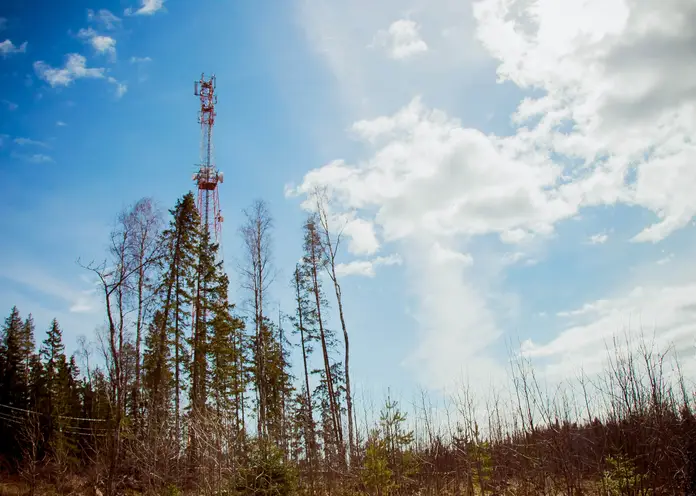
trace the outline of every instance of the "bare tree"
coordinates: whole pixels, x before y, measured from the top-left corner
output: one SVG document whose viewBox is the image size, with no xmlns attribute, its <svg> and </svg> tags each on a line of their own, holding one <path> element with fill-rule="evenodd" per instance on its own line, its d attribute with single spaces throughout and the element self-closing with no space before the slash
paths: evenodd
<svg viewBox="0 0 696 496">
<path fill-rule="evenodd" d="M 34 413 L 29 413 L 26 419 L 21 425 L 19 435 L 23 443 L 23 463 L 20 469 L 20 474 L 29 486 L 29 495 L 34 496 L 36 493 L 40 466 L 42 462 L 40 452 L 44 439 L 38 414 Z"/>
<path fill-rule="evenodd" d="M 316 187 L 312 194 L 319 222 L 321 245 L 326 270 L 333 284 L 344 341 L 344 350 L 346 401 L 348 424 L 349 444 L 348 448 L 349 460 L 353 457 L 355 452 L 354 441 L 353 409 L 350 376 L 350 355 L 349 338 L 344 315 L 341 288 L 336 271 L 336 259 L 345 225 L 333 226 L 330 217 L 330 202 L 326 188 Z"/>
<path fill-rule="evenodd" d="M 150 198 L 142 198 L 124 216 L 122 222 L 126 225 L 130 235 L 127 241 L 126 254 L 132 266 L 137 267 L 133 284 L 135 295 L 135 353 L 136 357 L 133 393 L 133 404 L 135 415 L 139 416 L 141 406 L 139 397 L 141 385 L 141 348 L 143 336 L 144 323 L 150 316 L 150 310 L 154 297 L 150 282 L 155 266 L 154 262 L 162 256 L 163 248 L 160 235 L 162 226 L 161 212 L 157 209 Z"/>
<path fill-rule="evenodd" d="M 112 415 L 114 426 L 111 439 L 107 496 L 115 493 L 115 477 L 121 455 L 121 422 L 125 412 L 127 390 L 127 374 L 125 373 L 128 317 L 130 311 L 129 300 L 133 287 L 133 281 L 143 269 L 155 263 L 159 251 L 149 252 L 142 260 L 134 259 L 129 256 L 129 250 L 133 243 L 135 224 L 130 221 L 128 212 L 124 212 L 119 215 L 117 224 L 111 234 L 109 250 L 111 257 L 110 264 L 105 261 L 100 264 L 81 265 L 95 274 L 98 278 L 104 300 L 107 320 L 107 361 L 110 380 L 112 400 L 111 405 L 116 407 Z"/>
<path fill-rule="evenodd" d="M 245 261 L 239 265 L 239 271 L 242 278 L 242 287 L 250 293 L 254 316 L 254 370 L 256 378 L 257 412 L 257 422 L 258 436 L 263 437 L 267 433 L 266 416 L 268 391 L 264 380 L 265 374 L 264 367 L 268 343 L 265 343 L 264 323 L 265 319 L 264 306 L 268 289 L 273 280 L 272 264 L 271 235 L 273 220 L 267 206 L 266 202 L 262 200 L 255 200 L 250 208 L 244 210 L 245 221 L 240 230 L 245 252 Z"/>
</svg>

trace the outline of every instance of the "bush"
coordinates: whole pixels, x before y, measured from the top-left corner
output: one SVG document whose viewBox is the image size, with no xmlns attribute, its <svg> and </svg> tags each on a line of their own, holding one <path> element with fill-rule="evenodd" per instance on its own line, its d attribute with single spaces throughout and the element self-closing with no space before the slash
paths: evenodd
<svg viewBox="0 0 696 496">
<path fill-rule="evenodd" d="M 244 495 L 252 496 L 290 496 L 296 494 L 296 477 L 293 469 L 284 463 L 282 452 L 274 446 L 265 444 L 253 448 L 245 467 L 240 470 L 236 486 L 237 492 Z"/>
</svg>

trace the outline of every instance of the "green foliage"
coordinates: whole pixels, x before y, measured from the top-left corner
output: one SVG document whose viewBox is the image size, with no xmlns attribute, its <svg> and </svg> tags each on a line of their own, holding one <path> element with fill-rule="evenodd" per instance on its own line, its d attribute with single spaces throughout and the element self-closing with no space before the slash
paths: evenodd
<svg viewBox="0 0 696 496">
<path fill-rule="evenodd" d="M 611 496 L 628 496 L 636 494 L 641 486 L 642 482 L 647 478 L 647 474 L 637 474 L 634 462 L 621 455 L 614 457 L 607 457 L 606 462 L 609 468 L 604 471 L 602 481 L 604 487 L 607 494 Z"/>
<path fill-rule="evenodd" d="M 246 464 L 239 472 L 235 488 L 238 494 L 248 496 L 290 496 L 296 494 L 297 488 L 296 474 L 293 469 L 283 461 L 283 452 L 267 441 L 253 446 Z"/>
<path fill-rule="evenodd" d="M 396 487 L 393 477 L 393 472 L 389 467 L 388 454 L 385 440 L 380 439 L 377 432 L 373 432 L 373 434 L 368 442 L 361 474 L 361 480 L 364 485 L 370 494 L 382 496 L 387 495 Z"/>
<path fill-rule="evenodd" d="M 164 493 L 164 496 L 182 496 L 182 492 L 177 486 L 173 485 L 169 485 L 166 489 Z"/>
</svg>

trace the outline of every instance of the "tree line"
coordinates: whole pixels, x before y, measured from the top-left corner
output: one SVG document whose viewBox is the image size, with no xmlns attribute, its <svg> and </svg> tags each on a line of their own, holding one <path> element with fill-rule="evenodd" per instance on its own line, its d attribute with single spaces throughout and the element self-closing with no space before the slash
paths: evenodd
<svg viewBox="0 0 696 496">
<path fill-rule="evenodd" d="M 435 420 L 424 395 L 409 412 L 394 398 L 386 398 L 377 416 L 368 417 L 365 404 L 360 424 L 351 386 L 349 336 L 336 267 L 341 245 L 341 224 L 332 214 L 327 193 L 319 189 L 311 192 L 312 211 L 303 222 L 302 256 L 288 281 L 277 281 L 273 263 L 273 220 L 265 201 L 256 201 L 245 212 L 239 232 L 245 254 L 238 268 L 243 305 L 229 301 L 229 276 L 224 272 L 219 249 L 202 226 L 192 192 L 181 197 L 165 219 L 150 199 L 142 199 L 119 215 L 108 241 L 108 255 L 104 261 L 79 264 L 97 280 L 106 325 L 96 330 L 92 348 L 83 339 L 73 355 L 66 354 L 60 324 L 54 319 L 36 351 L 34 320 L 12 307 L 0 334 L 0 469 L 8 478 L 19 477 L 30 494 L 44 494 L 50 488 L 66 495 L 87 488 L 108 494 L 276 494 L 569 494 L 670 494 L 696 489 L 696 423 L 693 412 L 694 389 L 681 373 L 670 379 L 663 371 L 669 357 L 642 346 L 638 354 L 614 352 L 603 382 L 582 380 L 580 395 L 544 394 L 532 369 L 521 358 L 513 371 L 514 401 L 488 398 L 483 410 L 466 387 L 452 400 L 446 423 Z M 293 306 L 286 321 L 269 310 L 271 284 L 286 283 L 292 288 Z M 330 307 L 338 317 L 338 333 L 329 321 Z M 300 363 L 290 363 L 294 352 Z"/>
</svg>

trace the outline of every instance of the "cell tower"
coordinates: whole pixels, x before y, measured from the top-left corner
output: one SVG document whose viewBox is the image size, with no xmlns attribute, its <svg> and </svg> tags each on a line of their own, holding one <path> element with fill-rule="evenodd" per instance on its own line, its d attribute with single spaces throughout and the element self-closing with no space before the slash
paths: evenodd
<svg viewBox="0 0 696 496">
<path fill-rule="evenodd" d="M 200 79 L 194 83 L 194 94 L 200 98 L 199 122 L 201 126 L 200 161 L 197 172 L 192 177 L 197 186 L 197 206 L 201 219 L 201 227 L 209 232 L 213 242 L 219 244 L 223 219 L 220 208 L 218 190 L 218 185 L 223 182 L 223 173 L 217 170 L 213 158 L 213 128 L 216 116 L 215 107 L 217 103 L 216 86 L 216 79 L 214 75 L 206 80 L 203 73 Z"/>
</svg>

